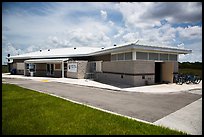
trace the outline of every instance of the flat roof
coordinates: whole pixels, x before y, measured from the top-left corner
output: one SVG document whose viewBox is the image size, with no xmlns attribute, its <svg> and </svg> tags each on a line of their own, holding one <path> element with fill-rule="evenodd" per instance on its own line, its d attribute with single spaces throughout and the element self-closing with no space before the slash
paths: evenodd
<svg viewBox="0 0 204 137">
<path fill-rule="evenodd" d="M 118 52 L 132 51 L 134 50 L 138 51 L 155 52 L 159 52 L 175 54 L 187 54 L 192 52 L 192 50 L 187 49 L 183 49 L 176 47 L 165 46 L 161 46 L 145 45 L 139 42 L 140 43 L 132 43 L 120 45 L 116 45 L 116 46 L 100 48 L 98 47 L 84 47 L 60 48 L 56 49 L 44 50 L 28 53 L 20 55 L 7 57 L 9 59 L 20 59 L 39 58 L 52 58 L 67 57 L 71 58 L 72 57 L 94 56 L 100 55 L 113 53 Z"/>
</svg>

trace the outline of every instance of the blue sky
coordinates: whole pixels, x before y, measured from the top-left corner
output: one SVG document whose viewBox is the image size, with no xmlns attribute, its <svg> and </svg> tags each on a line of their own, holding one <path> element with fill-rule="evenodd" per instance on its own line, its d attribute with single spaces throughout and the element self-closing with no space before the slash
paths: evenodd
<svg viewBox="0 0 204 137">
<path fill-rule="evenodd" d="M 56 48 L 79 46 L 108 47 L 117 44 L 121 44 L 129 42 L 134 42 L 138 40 L 151 42 L 161 45 L 192 49 L 194 53 L 187 55 L 181 55 L 179 61 L 188 61 L 193 62 L 198 61 L 202 61 L 202 4 L 198 2 L 172 2 L 154 3 L 150 2 L 130 3 L 120 2 L 122 3 L 110 2 L 102 3 L 80 2 L 76 3 L 72 2 L 32 2 L 10 2 L 2 4 L 2 65 L 6 60 L 6 56 L 8 53 L 12 55 L 22 54 L 28 52 L 36 51 L 41 49 Z"/>
</svg>

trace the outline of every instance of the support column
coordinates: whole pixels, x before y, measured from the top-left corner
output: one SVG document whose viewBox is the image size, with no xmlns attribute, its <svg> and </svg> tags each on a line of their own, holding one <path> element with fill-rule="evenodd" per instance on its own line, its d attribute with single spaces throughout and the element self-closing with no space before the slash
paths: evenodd
<svg viewBox="0 0 204 137">
<path fill-rule="evenodd" d="M 62 66 L 61 64 L 62 68 L 61 66 L 62 70 L 61 68 L 62 72 L 62 78 L 64 78 L 64 61 L 62 61 Z"/>
<path fill-rule="evenodd" d="M 25 62 L 24 63 L 24 77 L 26 74 L 26 68 L 27 70 L 26 66 L 27 66 Z"/>
<path fill-rule="evenodd" d="M 132 60 L 136 60 L 136 51 L 132 51 Z"/>
</svg>

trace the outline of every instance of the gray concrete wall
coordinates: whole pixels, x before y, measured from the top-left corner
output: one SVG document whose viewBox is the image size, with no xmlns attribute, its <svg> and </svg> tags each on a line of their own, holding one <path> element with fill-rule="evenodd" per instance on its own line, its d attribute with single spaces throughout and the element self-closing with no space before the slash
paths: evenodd
<svg viewBox="0 0 204 137">
<path fill-rule="evenodd" d="M 86 73 L 88 72 L 88 61 L 68 61 L 68 65 L 70 63 L 77 63 L 77 72 L 71 72 L 67 71 L 67 77 L 69 78 L 73 78 L 82 79 L 86 77 Z"/>
<path fill-rule="evenodd" d="M 101 82 L 110 84 L 119 83 L 117 84 L 121 83 L 122 85 L 137 86 L 149 85 L 154 84 L 154 75 L 144 75 L 144 80 L 142 75 L 134 75 L 117 74 L 97 72 L 95 75 L 95 80 Z"/>
<path fill-rule="evenodd" d="M 174 64 L 174 68 L 173 72 L 176 73 L 178 73 L 179 67 L 178 63 L 179 62 L 175 61 L 172 63 Z"/>
<path fill-rule="evenodd" d="M 81 79 L 82 79 L 86 77 L 86 73 L 88 72 L 88 64 L 87 66 L 88 62 L 89 61 L 79 61 L 78 64 L 78 77 L 76 78 Z"/>
<path fill-rule="evenodd" d="M 132 60 L 128 61 L 116 61 L 106 62 L 102 62 L 102 73 L 96 73 L 95 80 L 103 82 L 109 82 L 109 83 L 113 82 L 121 83 L 134 86 L 140 86 L 145 85 L 154 84 L 155 62 L 154 64 L 154 61 L 145 61 L 137 60 L 133 61 Z"/>
<path fill-rule="evenodd" d="M 108 72 L 125 73 L 135 74 L 148 73 L 154 73 L 155 65 L 154 61 L 142 61 L 134 60 L 136 61 L 131 60 L 129 61 L 118 61 L 106 62 L 102 62 L 102 71 L 104 72 Z"/>
<path fill-rule="evenodd" d="M 129 85 L 133 86 L 134 84 L 134 76 L 126 75 L 117 74 L 107 73 L 97 72 L 95 75 L 95 80 L 98 81 L 105 83 L 112 84 L 116 83 L 120 83 Z"/>
</svg>

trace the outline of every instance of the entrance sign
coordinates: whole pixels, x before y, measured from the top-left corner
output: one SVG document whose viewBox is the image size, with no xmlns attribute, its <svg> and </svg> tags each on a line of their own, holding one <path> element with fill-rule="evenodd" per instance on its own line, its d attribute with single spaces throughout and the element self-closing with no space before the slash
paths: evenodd
<svg viewBox="0 0 204 137">
<path fill-rule="evenodd" d="M 68 72 L 77 72 L 77 63 L 68 63 Z"/>
</svg>

